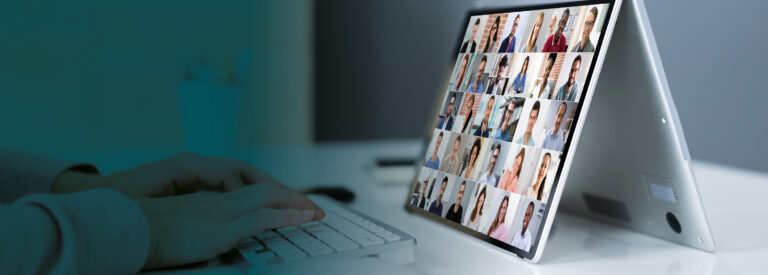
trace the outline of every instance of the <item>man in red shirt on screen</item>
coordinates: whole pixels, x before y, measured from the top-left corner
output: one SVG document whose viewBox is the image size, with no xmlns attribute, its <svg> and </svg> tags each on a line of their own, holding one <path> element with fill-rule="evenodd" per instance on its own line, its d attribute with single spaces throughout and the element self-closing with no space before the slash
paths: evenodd
<svg viewBox="0 0 768 275">
<path fill-rule="evenodd" d="M 569 9 L 565 9 L 560 19 L 558 26 L 557 31 L 547 39 L 545 44 L 541 52 L 565 52 L 567 47 L 566 39 L 564 35 L 562 34 L 567 24 L 568 18 L 570 14 Z"/>
</svg>

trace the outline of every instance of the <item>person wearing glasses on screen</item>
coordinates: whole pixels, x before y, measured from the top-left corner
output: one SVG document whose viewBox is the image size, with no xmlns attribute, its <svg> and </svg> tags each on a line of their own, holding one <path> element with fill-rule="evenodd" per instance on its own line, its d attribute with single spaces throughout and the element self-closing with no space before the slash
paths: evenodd
<svg viewBox="0 0 768 275">
<path fill-rule="evenodd" d="M 550 81 L 549 78 L 552 72 L 555 62 L 556 64 L 557 54 L 553 53 L 549 53 L 547 57 L 547 63 L 545 69 L 544 74 L 540 80 L 537 80 L 537 84 L 531 93 L 532 96 L 539 98 L 546 99 L 550 99 L 552 95 L 555 85 L 554 81 Z"/>
<path fill-rule="evenodd" d="M 490 94 L 499 95 L 503 93 L 504 85 L 505 84 L 501 81 L 502 75 L 504 71 L 508 65 L 508 59 L 507 55 L 503 55 L 497 65 L 497 69 L 495 78 L 490 82 L 487 90 L 485 94 Z"/>
<path fill-rule="evenodd" d="M 471 148 L 470 152 L 468 152 L 469 156 L 468 160 L 465 162 L 467 162 L 464 166 L 462 172 L 460 173 L 463 178 L 467 179 L 471 179 L 470 176 L 473 171 L 475 164 L 476 166 L 477 157 L 480 151 L 481 147 L 481 142 L 480 138 L 476 138 Z"/>
<path fill-rule="evenodd" d="M 465 112 L 465 116 L 463 126 L 461 130 L 461 133 L 468 134 L 471 129 L 472 121 L 473 119 L 474 121 L 474 112 L 473 108 L 475 100 L 475 97 L 472 95 L 467 95 L 468 98 L 467 101 Z"/>
<path fill-rule="evenodd" d="M 443 205 L 442 202 L 442 198 L 446 189 L 448 181 L 448 177 L 446 175 L 443 180 L 439 191 L 437 199 L 433 201 L 429 208 L 429 212 L 439 216 L 442 216 Z"/>
<path fill-rule="evenodd" d="M 466 93 L 482 93 L 484 85 L 483 84 L 483 76 L 484 72 L 487 62 L 487 56 L 484 55 L 479 63 L 477 70 L 475 79 L 468 85 Z"/>
<path fill-rule="evenodd" d="M 447 160 L 444 160 L 440 167 L 440 171 L 446 172 L 450 174 L 457 174 L 459 168 L 461 164 L 461 160 L 459 159 L 459 155 L 458 151 L 460 150 L 461 142 L 461 135 L 458 135 L 455 139 L 451 154 Z"/>
<path fill-rule="evenodd" d="M 490 116 L 494 107 L 495 101 L 495 97 L 491 96 L 488 101 L 486 105 L 486 109 L 485 110 L 484 115 L 479 127 L 475 130 L 474 136 L 485 137 L 485 138 L 489 137 L 490 130 L 489 126 Z"/>
<path fill-rule="evenodd" d="M 505 243 L 508 235 L 509 228 L 505 224 L 505 218 L 508 208 L 509 201 L 509 197 L 507 194 L 502 200 L 496 215 L 487 232 L 489 236 Z"/>
<path fill-rule="evenodd" d="M 492 138 L 499 140 L 505 141 L 509 142 L 512 137 L 514 129 L 510 128 L 512 114 L 514 109 L 514 103 L 510 100 L 507 105 L 504 109 L 504 114 L 503 118 L 499 127 L 496 131 Z"/>
<path fill-rule="evenodd" d="M 531 247 L 532 237 L 530 231 L 528 230 L 530 222 L 533 216 L 535 207 L 534 202 L 529 202 L 525 214 L 520 232 L 515 234 L 511 245 L 527 252 L 529 251 Z"/>
<path fill-rule="evenodd" d="M 537 51 L 538 50 L 536 44 L 543 22 L 544 18 L 544 12 L 540 12 L 535 21 L 534 25 L 530 34 L 528 38 L 528 41 L 522 52 L 529 53 L 533 53 Z"/>
<path fill-rule="evenodd" d="M 541 52 L 565 52 L 567 48 L 566 37 L 562 34 L 567 24 L 570 13 L 569 9 L 565 9 L 560 19 L 558 26 L 557 31 L 547 39 L 543 48 Z"/>
<path fill-rule="evenodd" d="M 596 19 L 597 19 L 598 11 L 597 7 L 592 7 L 589 12 L 584 23 L 582 31 L 582 38 L 577 44 L 572 47 L 571 52 L 594 52 L 595 50 L 594 46 L 590 39 L 590 35 L 593 29 Z"/>
<path fill-rule="evenodd" d="M 447 110 L 446 108 L 446 113 L 440 120 L 437 127 L 438 129 L 442 129 L 444 127 L 446 131 L 451 131 L 453 126 L 454 120 L 454 115 L 453 117 L 454 110 L 454 106 L 456 99 L 456 93 L 452 93 L 449 100 Z"/>
<path fill-rule="evenodd" d="M 478 29 L 480 24 L 480 18 L 477 18 L 475 21 L 474 25 L 473 25 L 471 34 L 467 41 L 464 42 L 460 50 L 460 53 L 474 53 L 476 49 L 477 42 L 474 40 Z"/>
<path fill-rule="evenodd" d="M 568 76 L 568 81 L 558 89 L 557 95 L 555 96 L 555 100 L 561 100 L 574 101 L 576 100 L 578 91 L 580 86 L 576 79 L 580 69 L 581 59 L 581 55 L 579 55 L 573 60 Z"/>
<path fill-rule="evenodd" d="M 523 62 L 521 70 L 517 75 L 514 80 L 512 84 L 512 91 L 513 89 L 515 95 L 520 95 L 524 91 L 526 78 L 527 74 L 528 65 L 529 65 L 530 56 L 526 56 L 526 57 Z"/>
<path fill-rule="evenodd" d="M 459 90 L 464 79 L 464 78 L 469 66 L 470 54 L 465 54 L 461 62 L 459 74 L 454 85 L 453 90 L 455 91 L 459 91 Z"/>
<path fill-rule="evenodd" d="M 516 31 L 518 27 L 520 19 L 520 15 L 518 14 L 515 18 L 513 22 L 512 28 L 508 36 L 503 40 L 502 41 L 498 52 L 501 53 L 507 53 L 514 52 L 514 51 L 516 44 L 516 36 L 515 38 Z"/>
<path fill-rule="evenodd" d="M 567 110 L 567 106 L 565 102 L 562 102 L 559 106 L 556 115 L 553 127 L 551 133 L 546 134 L 544 140 L 542 144 L 542 148 L 550 150 L 558 151 L 562 150 L 564 139 L 564 131 L 562 131 L 560 127 L 562 124 Z"/>
<path fill-rule="evenodd" d="M 485 201 L 486 195 L 486 186 L 483 186 L 477 197 L 474 209 L 472 210 L 470 215 L 465 222 L 464 225 L 469 228 L 479 232 L 483 232 L 482 224 L 481 220 L 483 213 L 482 209 Z"/>
<path fill-rule="evenodd" d="M 431 169 L 438 170 L 439 168 L 440 160 L 438 156 L 438 151 L 442 141 L 443 136 L 443 132 L 440 132 L 436 139 L 435 145 L 432 156 L 429 158 L 425 159 L 425 162 L 424 166 Z"/>
<path fill-rule="evenodd" d="M 466 181 L 462 181 L 456 199 L 455 203 L 449 208 L 445 216 L 446 219 L 460 224 L 462 219 L 463 211 L 461 204 L 467 185 Z"/>
<path fill-rule="evenodd" d="M 501 148 L 501 144 L 497 144 L 493 147 L 489 167 L 487 172 L 482 174 L 479 179 L 478 183 L 483 184 L 489 185 L 495 187 L 497 183 L 497 179 L 493 172 L 497 163 Z"/>
<path fill-rule="evenodd" d="M 506 190 L 513 193 L 517 193 L 519 180 L 522 169 L 522 165 L 524 161 L 525 155 L 525 148 L 521 148 L 514 160 L 513 166 L 511 170 L 509 169 L 504 172 L 500 180 L 498 187 L 499 189 Z"/>
<path fill-rule="evenodd" d="M 544 185 L 546 184 L 548 168 L 550 163 L 551 157 L 550 153 L 545 153 L 542 159 L 542 161 L 537 173 L 535 182 L 530 186 L 525 193 L 526 197 L 537 200 L 542 201 L 544 193 Z"/>
<path fill-rule="evenodd" d="M 493 49 L 498 39 L 498 35 L 500 23 L 500 16 L 496 16 L 489 32 L 489 34 L 486 40 L 485 49 L 484 47 L 483 53 L 489 53 L 493 52 Z"/>
<path fill-rule="evenodd" d="M 516 142 L 523 145 L 531 146 L 535 146 L 535 142 L 533 141 L 532 132 L 538 117 L 539 112 L 540 108 L 540 102 L 536 101 L 533 105 L 527 122 L 527 126 L 526 131 Z"/>
</svg>

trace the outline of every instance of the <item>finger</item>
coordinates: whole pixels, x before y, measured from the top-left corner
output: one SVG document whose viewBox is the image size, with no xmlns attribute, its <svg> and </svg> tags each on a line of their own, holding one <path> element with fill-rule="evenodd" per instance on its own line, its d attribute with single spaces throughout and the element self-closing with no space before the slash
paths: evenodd
<svg viewBox="0 0 768 275">
<path fill-rule="evenodd" d="M 279 181 L 267 173 L 255 167 L 249 163 L 244 161 L 231 159 L 220 159 L 224 162 L 231 167 L 237 170 L 241 174 L 246 185 L 251 184 L 262 182 L 268 182 L 281 183 Z"/>
<path fill-rule="evenodd" d="M 239 189 L 247 185 L 248 184 L 240 173 L 236 172 L 230 172 L 230 173 L 224 180 L 221 184 L 220 187 L 220 191 L 229 192 Z"/>
<path fill-rule="evenodd" d="M 230 227 L 228 231 L 232 233 L 231 237 L 238 241 L 248 237 L 256 235 L 263 231 L 278 228 L 289 226 L 297 226 L 311 221 L 314 214 L 314 210 L 282 209 L 261 209 L 239 217 L 231 222 L 228 226 Z"/>
<path fill-rule="evenodd" d="M 264 208 L 314 210 L 314 219 L 318 220 L 323 218 L 325 214 L 323 210 L 310 201 L 306 196 L 296 191 L 275 183 L 266 183 L 264 184 L 250 185 L 235 191 L 229 193 L 230 207 L 232 214 L 238 215 Z"/>
</svg>

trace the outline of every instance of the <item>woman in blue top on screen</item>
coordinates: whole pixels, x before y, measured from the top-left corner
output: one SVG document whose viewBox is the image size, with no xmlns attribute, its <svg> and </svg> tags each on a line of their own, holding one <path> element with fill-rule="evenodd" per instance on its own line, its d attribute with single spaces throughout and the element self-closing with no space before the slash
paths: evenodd
<svg viewBox="0 0 768 275">
<path fill-rule="evenodd" d="M 514 92 L 514 94 L 518 95 L 522 93 L 524 91 L 527 73 L 528 66 L 530 58 L 530 56 L 528 56 L 524 59 L 523 64 L 521 70 L 517 75 L 514 80 L 512 84 L 512 88 Z"/>
<path fill-rule="evenodd" d="M 510 141 L 512 136 L 514 133 L 514 129 L 511 129 L 510 125 L 511 121 L 511 117 L 513 113 L 514 107 L 514 103 L 511 101 L 509 101 L 506 108 L 504 108 L 504 115 L 500 125 L 496 132 L 493 136 L 494 139 L 505 141 Z"/>
</svg>

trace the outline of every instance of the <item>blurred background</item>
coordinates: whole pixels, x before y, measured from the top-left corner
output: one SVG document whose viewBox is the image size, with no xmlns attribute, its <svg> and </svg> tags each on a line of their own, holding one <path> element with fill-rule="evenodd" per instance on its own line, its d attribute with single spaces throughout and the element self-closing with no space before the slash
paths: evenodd
<svg viewBox="0 0 768 275">
<path fill-rule="evenodd" d="M 118 155 L 139 150 L 194 151 L 213 154 L 244 148 L 291 146 L 330 142 L 420 138 L 452 62 L 459 29 L 469 8 L 544 3 L 553 1 L 376 0 L 156 1 L 105 2 L 93 0 L 63 1 L 35 1 L 3 1 L 0 10 L 0 147 L 43 153 L 78 152 Z M 768 3 L 761 1 L 733 1 L 728 5 L 711 0 L 645 1 L 662 60 L 693 158 L 767 172 L 765 138 L 768 134 L 768 96 L 760 80 L 766 71 L 765 30 L 761 11 L 768 10 Z"/>
</svg>

